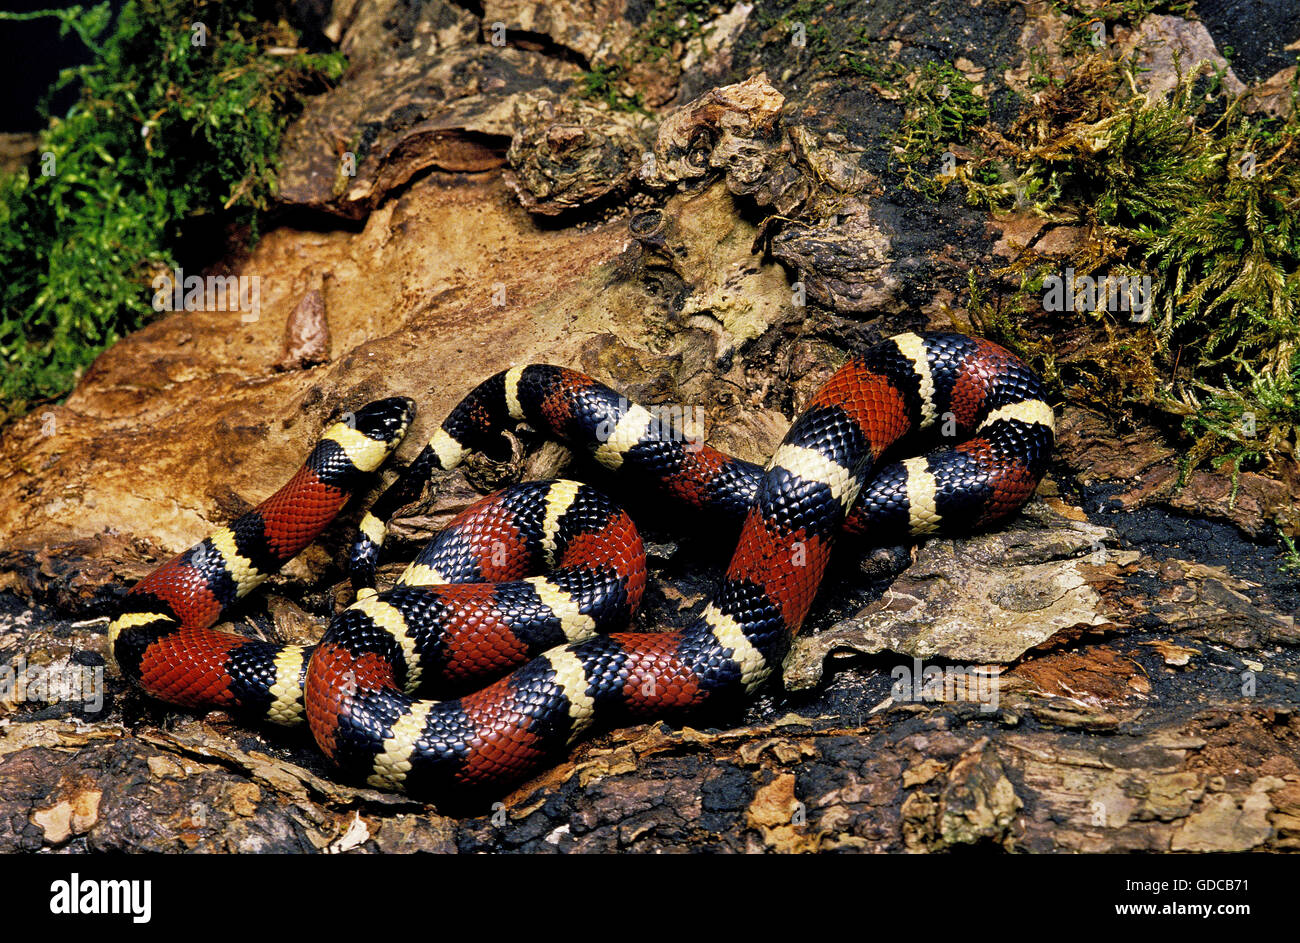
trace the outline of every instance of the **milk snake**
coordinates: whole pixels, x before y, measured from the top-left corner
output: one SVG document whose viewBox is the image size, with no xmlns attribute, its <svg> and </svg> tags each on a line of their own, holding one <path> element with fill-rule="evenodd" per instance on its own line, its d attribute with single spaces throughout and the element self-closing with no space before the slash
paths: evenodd
<svg viewBox="0 0 1300 943">
<path fill-rule="evenodd" d="M 765 467 L 736 459 L 682 435 L 605 385 L 564 367 L 533 365 L 506 370 L 486 380 L 457 405 L 424 449 L 366 514 L 350 560 L 358 601 L 334 617 L 319 645 L 305 648 L 261 641 L 211 628 L 228 608 L 312 541 L 398 445 L 414 414 L 411 401 L 395 397 L 370 404 L 328 428 L 299 473 L 264 503 L 160 567 L 134 587 L 108 631 L 120 671 L 159 699 L 186 706 L 236 709 L 282 724 L 308 723 L 318 745 L 346 776 L 382 788 L 429 795 L 471 787 L 501 788 L 536 770 L 594 724 L 608 726 L 742 703 L 773 673 L 809 611 L 839 532 L 879 538 L 981 526 L 1010 514 L 1030 496 L 1044 471 L 1054 439 L 1053 415 L 1038 378 L 1014 356 L 991 342 L 946 332 L 895 336 L 849 361 L 818 390 Z M 469 451 L 490 449 L 504 430 L 520 422 L 569 444 L 682 518 L 709 515 L 739 524 L 739 542 L 714 599 L 686 630 L 660 633 L 622 633 L 641 600 L 647 574 L 641 539 L 627 514 L 590 485 L 569 481 L 527 482 L 489 496 L 456 517 L 386 593 L 373 590 L 374 568 L 389 516 L 419 493 L 434 470 L 455 468 Z M 876 459 L 905 434 L 937 425 L 952 438 L 938 452 L 881 466 Z"/>
</svg>

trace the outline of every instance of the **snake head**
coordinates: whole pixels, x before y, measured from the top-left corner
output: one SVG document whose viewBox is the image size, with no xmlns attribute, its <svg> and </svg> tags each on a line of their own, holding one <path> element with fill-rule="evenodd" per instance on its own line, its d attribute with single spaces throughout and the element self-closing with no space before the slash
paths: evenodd
<svg viewBox="0 0 1300 943">
<path fill-rule="evenodd" d="M 405 397 L 390 397 L 369 403 L 354 412 L 344 415 L 343 421 L 368 438 L 387 444 L 393 449 L 402 441 L 415 415 L 416 409 L 414 401 Z"/>
<path fill-rule="evenodd" d="M 355 411 L 346 412 L 322 433 L 321 447 L 331 443 L 344 454 L 354 472 L 367 473 L 377 470 L 397 448 L 408 429 L 415 413 L 415 404 L 405 397 L 393 397 L 370 403 Z"/>
</svg>

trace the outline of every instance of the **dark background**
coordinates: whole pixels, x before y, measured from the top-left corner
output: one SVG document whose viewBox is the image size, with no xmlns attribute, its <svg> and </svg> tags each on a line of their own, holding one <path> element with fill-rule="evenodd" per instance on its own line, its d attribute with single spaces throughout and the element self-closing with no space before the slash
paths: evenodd
<svg viewBox="0 0 1300 943">
<path fill-rule="evenodd" d="M 0 132 L 30 132 L 42 129 L 46 123 L 38 108 L 61 69 L 90 62 L 91 54 L 74 32 L 60 38 L 60 23 L 55 17 L 45 17 L 25 22 L 0 21 L 0 47 L 10 54 L 0 56 L 0 87 L 6 91 L 0 97 Z M 73 0 L 0 0 L 0 10 L 21 12 L 73 5 Z M 52 99 L 49 113 L 62 116 L 75 101 L 79 90 L 74 83 Z M 114 14 L 118 13 L 126 0 L 113 0 Z M 92 6 L 95 0 L 81 0 L 83 6 Z"/>
</svg>

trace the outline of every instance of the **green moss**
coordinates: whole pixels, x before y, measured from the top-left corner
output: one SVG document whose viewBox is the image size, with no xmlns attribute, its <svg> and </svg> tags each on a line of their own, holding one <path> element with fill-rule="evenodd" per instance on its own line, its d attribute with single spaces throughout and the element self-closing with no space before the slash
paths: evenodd
<svg viewBox="0 0 1300 943">
<path fill-rule="evenodd" d="M 1283 120 L 1245 114 L 1211 74 L 1187 72 L 1167 98 L 1139 94 L 1135 67 L 1098 55 L 1078 62 L 1065 80 L 1047 87 L 1009 129 L 985 136 L 993 144 L 958 170 L 970 202 L 999 210 L 1029 211 L 1078 226 L 1085 237 L 1067 259 L 1046 259 L 1029 250 L 1002 274 L 1018 275 L 1021 286 L 993 312 L 987 299 L 977 298 L 975 306 L 989 330 L 1045 368 L 1062 396 L 1123 416 L 1156 418 L 1179 440 L 1191 469 L 1208 461 L 1230 473 L 1297 460 L 1300 424 L 1300 115 Z M 1043 278 L 1070 268 L 1078 275 L 1150 275 L 1153 290 L 1149 320 L 1102 308 L 1049 314 L 1052 329 L 1031 334 L 1018 325 L 1032 316 L 1042 325 Z"/>
<path fill-rule="evenodd" d="M 1300 552 L 1294 539 L 1282 533 L 1281 540 L 1283 547 L 1283 567 L 1288 570 L 1295 571 L 1300 571 Z"/>
<path fill-rule="evenodd" d="M 1044 88 L 1051 84 L 1053 80 L 1051 75 L 1048 54 L 1042 46 L 1037 46 L 1027 50 L 1026 54 L 1029 68 L 1028 84 L 1030 88 L 1036 90 Z"/>
<path fill-rule="evenodd" d="M 912 68 L 905 66 L 873 30 L 865 26 L 852 26 L 853 18 L 836 8 L 850 5 L 842 0 L 798 0 L 781 12 L 761 6 L 753 15 L 768 36 L 779 35 L 782 42 L 801 41 L 799 59 L 808 73 L 818 76 L 841 76 L 856 84 L 864 80 L 883 98 L 901 103 L 902 113 L 897 129 L 884 144 L 890 151 L 889 165 L 900 174 L 904 186 L 936 200 L 950 181 L 936 178 L 938 159 L 948 146 L 965 143 L 971 132 L 989 118 L 988 100 L 975 92 L 976 86 L 950 62 L 926 62 Z"/>
<path fill-rule="evenodd" d="M 1213 455 L 1217 466 L 1237 475 L 1243 467 L 1259 467 L 1280 453 L 1289 456 L 1294 454 L 1295 430 L 1300 420 L 1297 404 L 1300 400 L 1300 354 L 1292 356 L 1288 369 L 1277 374 L 1253 373 L 1250 382 L 1239 389 L 1229 382 L 1228 389 L 1210 393 L 1198 407 L 1184 419 L 1183 428 L 1196 439 L 1188 457 L 1189 467 L 1196 467 L 1204 457 Z"/>
<path fill-rule="evenodd" d="M 52 118 L 42 136 L 36 168 L 0 179 L 0 421 L 66 392 L 97 353 L 153 316 L 149 283 L 152 273 L 174 266 L 183 223 L 197 215 L 217 213 L 256 232 L 257 215 L 274 192 L 279 139 L 302 90 L 339 77 L 344 63 L 340 56 L 277 55 L 269 49 L 292 49 L 298 38 L 285 24 L 267 21 L 271 7 L 256 0 L 220 3 L 190 0 L 132 0 L 112 24 L 108 4 L 48 12 L 83 39 L 95 55 L 92 64 L 63 72 L 59 84 L 79 84 L 83 94 L 67 115 Z M 204 24 L 206 45 L 194 45 L 196 23 Z"/>
<path fill-rule="evenodd" d="M 581 97 L 603 102 L 613 110 L 622 111 L 648 113 L 640 92 L 630 95 L 621 90 L 629 67 L 619 62 L 609 65 L 596 65 L 580 75 L 581 87 L 579 93 Z"/>
<path fill-rule="evenodd" d="M 902 173 L 904 185 L 935 199 L 944 191 L 948 181 L 934 175 L 934 162 L 946 147 L 966 142 L 974 128 L 987 120 L 989 115 L 987 102 L 975 92 L 975 85 L 951 64 L 927 62 L 908 78 L 908 89 L 903 98 L 904 116 L 891 140 L 895 153 L 894 166 Z"/>
</svg>

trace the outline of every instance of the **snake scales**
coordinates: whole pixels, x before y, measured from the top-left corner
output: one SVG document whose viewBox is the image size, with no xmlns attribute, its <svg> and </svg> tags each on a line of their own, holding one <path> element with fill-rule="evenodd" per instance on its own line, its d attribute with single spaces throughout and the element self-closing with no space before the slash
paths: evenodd
<svg viewBox="0 0 1300 943">
<path fill-rule="evenodd" d="M 764 468 L 669 434 L 643 409 L 587 376 L 560 367 L 532 365 L 501 372 L 479 385 L 453 410 L 428 445 L 366 515 L 350 560 L 358 602 L 334 617 L 318 646 L 279 645 L 212 628 L 227 610 L 313 540 L 398 445 L 412 420 L 414 404 L 399 397 L 373 402 L 326 430 L 299 473 L 261 505 L 159 567 L 132 589 L 108 631 L 121 672 L 158 698 L 183 706 L 231 708 L 285 725 L 307 723 L 319 746 L 345 776 L 382 788 L 431 795 L 467 787 L 501 788 L 535 771 L 588 729 L 738 704 L 769 679 L 807 615 L 839 533 L 881 536 L 983 526 L 1011 514 L 1035 491 L 1054 442 L 1053 416 L 1038 378 L 1013 355 L 988 341 L 947 333 L 900 334 L 852 359 L 818 390 Z M 520 421 L 571 445 L 654 498 L 680 519 L 705 511 L 740 525 L 737 547 L 712 601 L 688 629 L 666 633 L 624 632 L 646 588 L 645 554 L 629 515 L 593 487 L 571 481 L 528 482 L 489 496 L 456 517 L 384 593 L 371 588 L 388 517 L 418 493 L 434 470 L 455 468 L 469 451 L 491 447 L 503 430 Z M 958 443 L 927 455 L 882 465 L 878 460 L 900 437 L 945 419 L 956 425 Z"/>
</svg>

